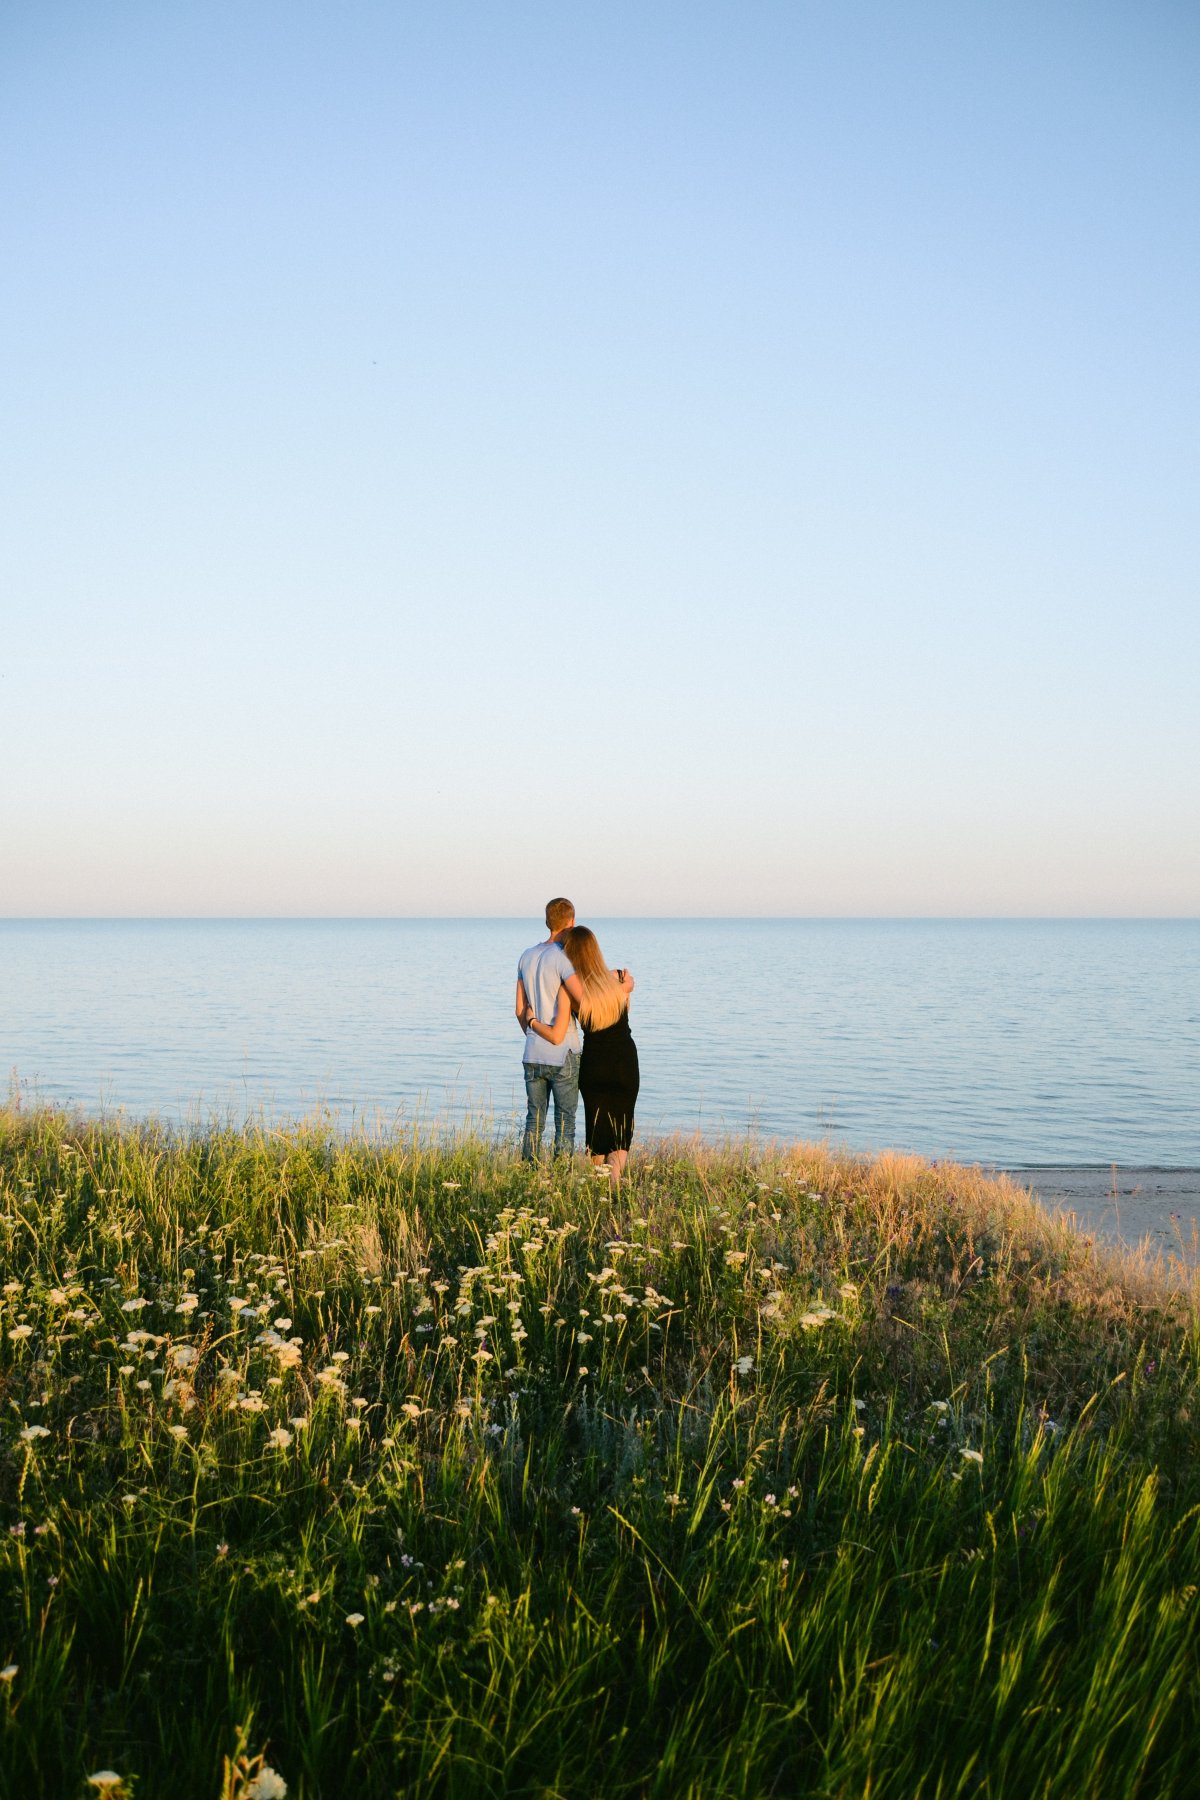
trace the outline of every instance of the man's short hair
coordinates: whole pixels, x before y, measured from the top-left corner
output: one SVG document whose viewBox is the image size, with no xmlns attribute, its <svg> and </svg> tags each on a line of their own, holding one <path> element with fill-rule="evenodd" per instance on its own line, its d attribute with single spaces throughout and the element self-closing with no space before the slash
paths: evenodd
<svg viewBox="0 0 1200 1800">
<path fill-rule="evenodd" d="M 552 933 L 563 929 L 571 925 L 575 918 L 575 908 L 568 899 L 560 897 L 549 900 L 546 906 L 545 915 L 547 927 Z"/>
</svg>

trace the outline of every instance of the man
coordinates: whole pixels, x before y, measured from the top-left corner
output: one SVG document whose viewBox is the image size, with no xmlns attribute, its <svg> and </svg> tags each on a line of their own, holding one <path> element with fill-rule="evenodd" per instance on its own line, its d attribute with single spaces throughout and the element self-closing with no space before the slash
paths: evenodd
<svg viewBox="0 0 1200 1800">
<path fill-rule="evenodd" d="M 527 949 L 519 959 L 516 989 L 515 1015 L 525 1035 L 523 1063 L 527 1100 L 527 1115 L 522 1145 L 523 1160 L 537 1160 L 551 1095 L 554 1101 L 554 1155 L 573 1155 L 578 1098 L 581 1039 L 574 1017 L 561 1044 L 552 1045 L 528 1028 L 531 1015 L 546 1025 L 554 1021 L 560 991 L 564 988 L 577 1004 L 582 998 L 582 986 L 561 946 L 561 936 L 575 924 L 575 910 L 569 899 L 557 898 L 548 902 L 545 915 L 549 938 Z"/>
</svg>

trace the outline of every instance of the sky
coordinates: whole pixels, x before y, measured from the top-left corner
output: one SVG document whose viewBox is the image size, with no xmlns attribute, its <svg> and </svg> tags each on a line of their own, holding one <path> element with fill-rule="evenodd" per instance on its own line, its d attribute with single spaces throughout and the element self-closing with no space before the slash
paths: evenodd
<svg viewBox="0 0 1200 1800">
<path fill-rule="evenodd" d="M 0 915 L 536 915 L 552 893 L 600 915 L 1186 915 L 1200 914 L 1199 506 L 1200 12 L 1179 0 L 893 3 L 386 0 L 14 0 L 0 10 L 0 511 Z"/>
</svg>

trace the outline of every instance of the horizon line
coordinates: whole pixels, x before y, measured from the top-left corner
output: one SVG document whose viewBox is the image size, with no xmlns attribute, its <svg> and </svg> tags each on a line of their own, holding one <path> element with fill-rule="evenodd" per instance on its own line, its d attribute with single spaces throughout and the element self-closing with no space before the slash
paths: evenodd
<svg viewBox="0 0 1200 1800">
<path fill-rule="evenodd" d="M 1200 913 L 984 913 L 754 913 L 594 912 L 591 918 L 606 921 L 705 923 L 1198 923 Z M 537 913 L 485 913 L 473 914 L 429 913 L 179 913 L 147 914 L 125 913 L 84 913 L 0 914 L 0 924 L 87 923 L 379 923 L 514 923 L 543 922 Z"/>
</svg>

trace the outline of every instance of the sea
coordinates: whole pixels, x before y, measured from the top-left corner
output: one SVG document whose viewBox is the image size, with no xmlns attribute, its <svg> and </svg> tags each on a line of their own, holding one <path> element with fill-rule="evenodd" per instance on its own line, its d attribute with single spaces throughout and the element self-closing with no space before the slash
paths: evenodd
<svg viewBox="0 0 1200 1800">
<path fill-rule="evenodd" d="M 1185 1177 L 1200 1168 L 1200 921 L 681 919 L 591 919 L 610 965 L 630 965 L 638 982 L 630 1011 L 642 1069 L 637 1135 L 825 1141 L 866 1153 L 889 1147 L 1012 1170 L 1111 1171 L 1114 1199 L 1125 1171 Z M 106 1116 L 157 1117 L 179 1127 L 256 1117 L 275 1122 L 320 1114 L 335 1129 L 477 1129 L 501 1142 L 515 1139 L 523 1115 L 522 1036 L 512 1014 L 518 953 L 544 934 L 537 920 L 503 919 L 0 920 L 0 1063 L 16 1096 Z M 1166 1231 L 1186 1215 L 1195 1182 L 1167 1181 Z"/>
</svg>

